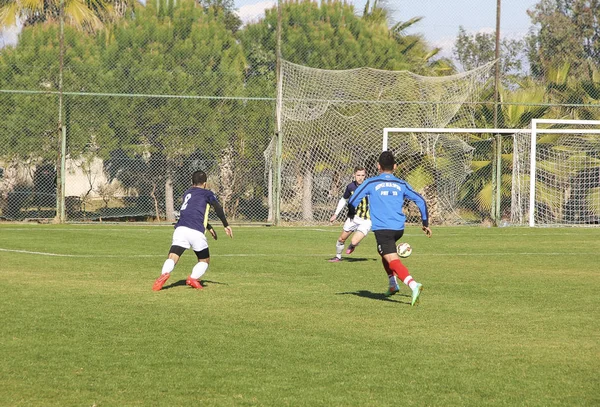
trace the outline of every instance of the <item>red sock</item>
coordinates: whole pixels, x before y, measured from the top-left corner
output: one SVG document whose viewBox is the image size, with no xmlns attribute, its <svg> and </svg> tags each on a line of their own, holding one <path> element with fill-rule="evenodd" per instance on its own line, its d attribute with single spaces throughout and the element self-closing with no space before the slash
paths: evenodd
<svg viewBox="0 0 600 407">
<path fill-rule="evenodd" d="M 389 267 L 398 278 L 407 285 L 409 285 L 409 284 L 412 279 L 407 268 L 405 267 L 399 259 L 397 259 L 389 263 Z M 408 279 L 407 281 L 407 277 L 411 277 Z"/>
<path fill-rule="evenodd" d="M 388 276 L 388 277 L 392 277 L 394 274 L 392 270 L 391 270 L 387 261 L 382 257 L 382 263 L 385 270 Z"/>
</svg>

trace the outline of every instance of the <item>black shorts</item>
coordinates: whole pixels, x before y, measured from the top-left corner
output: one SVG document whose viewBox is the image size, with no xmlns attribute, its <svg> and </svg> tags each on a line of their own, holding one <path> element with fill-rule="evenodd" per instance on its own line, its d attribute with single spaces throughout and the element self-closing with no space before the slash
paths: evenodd
<svg viewBox="0 0 600 407">
<path fill-rule="evenodd" d="M 385 229 L 383 230 L 375 230 L 374 233 L 376 239 L 378 252 L 381 255 L 396 253 L 397 251 L 396 246 L 396 242 L 403 236 L 404 230 L 391 230 Z"/>
</svg>

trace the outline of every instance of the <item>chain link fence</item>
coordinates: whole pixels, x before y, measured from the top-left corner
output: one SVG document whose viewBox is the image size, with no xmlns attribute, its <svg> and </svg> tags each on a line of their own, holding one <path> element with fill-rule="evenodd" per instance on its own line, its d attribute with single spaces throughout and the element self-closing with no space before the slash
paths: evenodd
<svg viewBox="0 0 600 407">
<path fill-rule="evenodd" d="M 530 70 L 515 76 L 514 65 L 504 64 L 496 98 L 494 63 L 484 57 L 474 70 L 459 74 L 451 60 L 432 56 L 431 47 L 416 35 L 409 35 L 376 14 L 376 8 L 362 14 L 344 2 L 281 2 L 258 20 L 242 25 L 229 10 L 210 6 L 211 2 L 178 1 L 130 5 L 120 10 L 119 18 L 100 30 L 78 29 L 67 24 L 62 31 L 55 20 L 26 24 L 16 43 L 0 48 L 0 218 L 8 220 L 55 219 L 70 221 L 120 220 L 173 221 L 182 192 L 189 186 L 191 173 L 199 168 L 207 172 L 209 187 L 217 193 L 231 222 L 315 224 L 328 221 L 356 165 L 363 165 L 372 176 L 385 127 L 514 128 L 516 133 L 529 125 L 532 118 L 600 119 L 600 74 L 597 66 L 583 55 L 569 61 L 557 60 L 547 64 L 543 21 L 531 48 Z M 389 145 L 399 157 L 399 175 L 415 185 L 430 202 L 434 224 L 502 224 L 514 221 L 515 185 L 520 185 L 519 200 L 527 193 L 522 185 L 528 174 L 514 178 L 514 135 L 484 134 L 437 136 L 434 148 L 428 135 L 394 134 Z M 586 172 L 577 166 L 566 178 L 594 177 L 599 171 L 597 143 L 585 143 Z"/>
</svg>

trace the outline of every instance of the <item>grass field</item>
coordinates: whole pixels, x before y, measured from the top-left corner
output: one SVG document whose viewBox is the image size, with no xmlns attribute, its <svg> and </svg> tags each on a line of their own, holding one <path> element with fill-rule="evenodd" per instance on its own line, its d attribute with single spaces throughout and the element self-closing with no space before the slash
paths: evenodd
<svg viewBox="0 0 600 407">
<path fill-rule="evenodd" d="M 183 285 L 196 259 L 192 252 L 185 253 L 162 292 L 151 291 L 170 245 L 172 227 L 144 225 L 56 225 L 0 224 L 0 307 L 1 321 L 0 406 L 509 406 L 600 406 L 600 229 L 456 228 L 433 228 L 434 236 L 428 240 L 417 227 L 408 227 L 404 240 L 411 242 L 414 254 L 404 261 L 414 277 L 425 285 L 419 307 L 411 307 L 408 287 L 389 299 L 383 296 L 388 283 L 375 250 L 374 237 L 370 234 L 349 261 L 333 264 L 324 261 L 332 255 L 340 228 L 234 228 L 235 238 L 229 241 L 220 227 L 219 241 L 209 241 L 212 259 L 202 292 Z"/>
</svg>

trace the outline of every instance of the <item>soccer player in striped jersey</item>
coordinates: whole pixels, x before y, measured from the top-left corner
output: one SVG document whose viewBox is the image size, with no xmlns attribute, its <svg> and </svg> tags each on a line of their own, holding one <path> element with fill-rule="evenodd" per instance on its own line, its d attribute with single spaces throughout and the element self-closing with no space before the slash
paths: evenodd
<svg viewBox="0 0 600 407">
<path fill-rule="evenodd" d="M 383 151 L 378 160 L 378 169 L 381 174 L 365 181 L 354 193 L 348 202 L 349 208 L 358 206 L 363 198 L 368 197 L 369 201 L 372 226 L 377 243 L 378 251 L 382 259 L 383 266 L 388 276 L 390 286 L 385 296 L 391 296 L 399 291 L 397 277 L 412 290 L 411 306 L 417 305 L 422 289 L 422 284 L 415 281 L 401 261 L 397 253 L 396 242 L 402 237 L 405 226 L 405 216 L 403 212 L 403 206 L 405 198 L 415 202 L 421 212 L 422 228 L 427 237 L 431 237 L 432 233 L 429 227 L 429 218 L 425 199 L 419 194 L 405 181 L 394 176 L 393 172 L 396 168 L 395 159 L 393 153 L 389 151 Z"/>
<path fill-rule="evenodd" d="M 202 171 L 195 171 L 192 175 L 192 187 L 185 191 L 183 195 L 179 218 L 176 224 L 172 239 L 172 243 L 167 260 L 163 264 L 161 275 L 153 284 L 153 291 L 160 291 L 168 279 L 183 252 L 191 247 L 197 256 L 198 262 L 193 268 L 191 273 L 186 280 L 186 284 L 197 289 L 203 289 L 199 279 L 207 271 L 210 260 L 208 245 L 205 233 L 208 222 L 208 213 L 211 205 L 223 224 L 226 235 L 233 239 L 233 233 L 227 221 L 222 207 L 213 192 L 206 189 L 207 175 Z M 216 240 L 216 234 L 210 227 L 209 231 Z"/>
<path fill-rule="evenodd" d="M 369 199 L 365 197 L 358 205 L 353 217 L 348 217 L 344 223 L 342 232 L 339 237 L 336 244 L 336 256 L 328 260 L 331 262 L 340 262 L 342 259 L 342 254 L 347 238 L 353 233 L 352 239 L 345 254 L 351 254 L 363 238 L 367 235 L 371 228 L 371 222 L 369 212 Z M 366 172 L 364 167 L 358 166 L 354 168 L 354 181 L 348 184 L 342 197 L 338 203 L 336 210 L 330 219 L 330 222 L 334 222 L 341 211 L 347 204 L 348 200 L 354 192 L 363 182 L 366 176 Z"/>
</svg>

